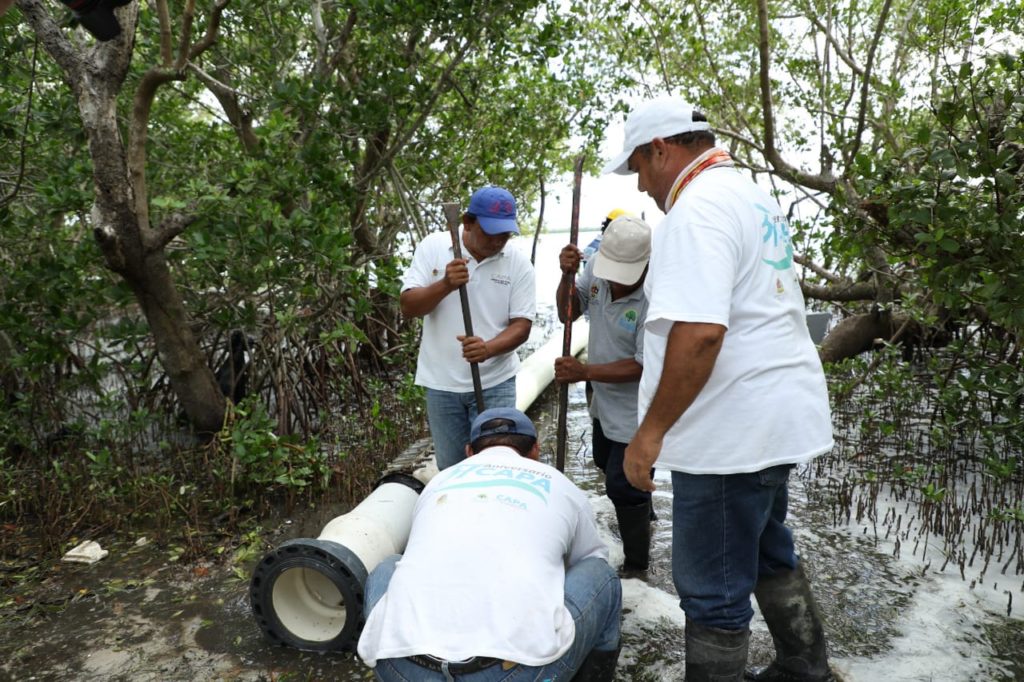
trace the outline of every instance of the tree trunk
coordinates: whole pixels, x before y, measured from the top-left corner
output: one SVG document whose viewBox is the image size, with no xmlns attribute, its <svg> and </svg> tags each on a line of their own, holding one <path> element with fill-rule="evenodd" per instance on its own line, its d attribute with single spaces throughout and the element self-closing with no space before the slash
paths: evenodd
<svg viewBox="0 0 1024 682">
<path fill-rule="evenodd" d="M 41 0 L 17 0 L 19 6 L 47 51 L 61 68 L 74 95 L 89 144 L 95 194 L 91 217 L 94 234 L 109 268 L 124 278 L 131 288 L 150 327 L 161 364 L 190 422 L 199 433 L 214 433 L 222 427 L 226 402 L 191 330 L 190 321 L 163 251 L 167 243 L 183 230 L 190 220 L 175 215 L 156 231 L 149 226 L 147 211 L 148 197 L 141 195 L 136 203 L 135 191 L 146 191 L 133 186 L 125 144 L 120 133 L 117 116 L 117 97 L 123 87 L 132 57 L 138 9 L 134 4 L 118 9 L 122 35 L 105 43 L 71 43 Z M 178 72 L 170 71 L 164 78 L 175 78 Z"/>
<path fill-rule="evenodd" d="M 161 364 L 189 420 L 199 433 L 214 433 L 222 427 L 225 408 L 225 399 L 191 329 L 190 320 L 166 259 L 164 247 L 168 239 L 144 225 L 134 208 L 133 189 L 115 115 L 114 99 L 87 102 L 100 88 L 80 97 L 80 108 L 89 140 L 90 153 L 93 160 L 96 195 L 93 211 L 94 234 L 109 268 L 123 277 L 131 288 L 149 325 Z"/>
<path fill-rule="evenodd" d="M 943 330 L 935 329 L 926 330 L 922 325 L 906 314 L 893 314 L 880 311 L 846 317 L 828 335 L 819 347 L 819 355 L 823 363 L 836 362 L 873 349 L 884 343 L 901 345 L 905 360 L 910 360 L 916 347 L 925 346 L 944 346 L 952 336 Z"/>
</svg>

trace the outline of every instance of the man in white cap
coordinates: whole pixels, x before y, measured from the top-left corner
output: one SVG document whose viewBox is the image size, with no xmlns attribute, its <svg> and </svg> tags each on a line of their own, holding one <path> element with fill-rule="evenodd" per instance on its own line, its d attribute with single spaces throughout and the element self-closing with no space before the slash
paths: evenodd
<svg viewBox="0 0 1024 682">
<path fill-rule="evenodd" d="M 443 470 L 463 459 L 471 424 L 477 413 L 470 363 L 478 363 L 485 407 L 516 407 L 515 377 L 519 364 L 516 348 L 528 339 L 536 309 L 534 271 L 531 262 L 520 250 L 507 246 L 511 236 L 518 233 L 515 199 L 505 188 L 486 186 L 474 192 L 462 220 L 461 237 L 463 258 L 455 258 L 449 233 L 439 232 L 429 235 L 418 246 L 403 278 L 400 306 L 404 317 L 424 317 L 415 383 L 426 388 L 427 413 L 438 469 Z M 458 288 L 465 284 L 475 336 L 466 336 Z"/>
<path fill-rule="evenodd" d="M 626 476 L 639 489 L 654 490 L 650 474 L 652 465 L 672 471 L 673 507 L 673 577 L 686 617 L 686 677 L 688 682 L 743 679 L 754 593 L 775 643 L 776 658 L 767 668 L 746 673 L 750 679 L 818 682 L 832 680 L 820 616 L 786 522 L 790 469 L 832 449 L 833 439 L 825 376 L 805 321 L 804 301 L 794 266 L 789 227 L 775 199 L 734 168 L 729 154 L 718 147 L 705 116 L 680 98 L 668 97 L 642 103 L 626 117 L 624 150 L 605 167 L 605 172 L 637 173 L 639 190 L 651 196 L 667 216 L 654 230 L 651 259 L 645 285 L 649 305 L 645 327 L 644 370 L 639 389 L 640 424 L 625 453 Z"/>
<path fill-rule="evenodd" d="M 592 453 L 595 465 L 605 473 L 605 490 L 615 509 L 624 551 L 623 572 L 643 571 L 648 568 L 653 514 L 651 492 L 633 487 L 626 478 L 623 466 L 625 450 L 637 427 L 637 393 L 643 366 L 643 322 L 648 308 L 643 285 L 651 249 L 651 229 L 642 219 L 623 215 L 611 221 L 605 231 L 595 256 L 588 261 L 576 284 L 571 304 L 572 321 L 589 312 L 588 363 L 583 363 L 570 355 L 555 360 L 555 379 L 563 383 L 588 381 L 595 391 L 589 407 L 592 420 Z M 564 273 L 576 273 L 583 254 L 576 246 L 569 244 L 560 251 L 560 266 Z M 557 291 L 558 314 L 562 322 L 566 322 L 570 291 L 569 281 L 563 277 Z"/>
</svg>

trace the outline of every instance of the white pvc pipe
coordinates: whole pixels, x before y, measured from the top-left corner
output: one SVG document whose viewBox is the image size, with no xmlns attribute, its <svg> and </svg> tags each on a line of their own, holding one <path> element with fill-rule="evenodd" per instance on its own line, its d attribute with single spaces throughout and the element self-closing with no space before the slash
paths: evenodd
<svg viewBox="0 0 1024 682">
<path fill-rule="evenodd" d="M 250 602 L 260 627 L 271 640 L 303 650 L 318 651 L 348 650 L 354 647 L 360 629 L 364 585 L 369 572 L 388 556 L 403 552 L 409 536 L 412 511 L 424 483 L 404 474 L 396 474 L 383 478 L 373 492 L 351 511 L 330 521 L 316 539 L 299 539 L 288 541 L 266 555 L 256 568 L 250 585 Z"/>
<path fill-rule="evenodd" d="M 422 487 L 436 471 L 436 465 L 417 472 L 417 478 L 401 474 L 385 477 L 371 494 L 351 511 L 330 521 L 316 539 L 297 539 L 286 542 L 265 556 L 255 569 L 250 586 L 250 602 L 259 625 L 269 639 L 278 643 L 309 651 L 337 651 L 354 649 L 361 628 L 364 585 L 368 575 L 386 556 L 403 553 L 411 530 L 412 511 Z M 557 333 L 522 363 L 516 378 L 517 408 L 524 412 L 554 379 L 554 360 L 562 354 L 563 335 Z M 572 355 L 578 355 L 586 346 L 589 329 L 587 322 L 582 317 L 572 325 Z"/>
<path fill-rule="evenodd" d="M 516 378 L 517 408 L 524 413 L 554 379 L 554 363 L 556 358 L 562 356 L 563 342 L 562 334 L 555 333 L 547 342 L 522 362 Z M 573 356 L 578 355 L 587 345 L 589 334 L 589 325 L 585 318 L 581 317 L 572 324 L 571 352 Z"/>
<path fill-rule="evenodd" d="M 409 535 L 411 514 L 420 492 L 402 484 L 386 484 L 380 486 L 349 513 L 335 518 L 324 527 L 318 539 L 339 542 L 343 540 L 346 547 L 359 558 L 370 571 L 386 557 L 404 552 Z"/>
</svg>

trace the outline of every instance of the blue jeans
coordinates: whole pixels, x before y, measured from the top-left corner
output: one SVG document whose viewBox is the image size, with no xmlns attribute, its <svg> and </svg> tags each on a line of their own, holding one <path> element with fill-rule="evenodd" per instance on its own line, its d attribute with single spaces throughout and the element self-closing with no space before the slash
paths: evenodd
<svg viewBox="0 0 1024 682">
<path fill-rule="evenodd" d="M 473 421 L 478 414 L 474 392 L 463 393 L 444 391 L 426 388 L 426 402 L 428 422 L 432 437 L 438 469 L 443 470 L 461 461 L 465 456 L 465 447 L 469 440 L 470 428 Z M 516 407 L 516 389 L 515 378 L 513 377 L 497 385 L 483 390 L 482 394 L 485 408 L 504 407 Z"/>
<path fill-rule="evenodd" d="M 506 670 L 502 665 L 494 665 L 472 674 L 458 675 L 453 679 L 469 682 L 569 682 L 591 650 L 611 651 L 619 646 L 621 606 L 621 583 L 614 570 L 603 559 L 589 558 L 578 563 L 567 571 L 564 590 L 564 603 L 572 615 L 575 625 L 575 638 L 573 643 L 561 658 L 542 666 L 516 665 Z M 426 682 L 447 680 L 444 674 L 426 669 L 404 658 L 378 660 L 374 672 L 377 679 L 383 682 Z M 400 556 L 393 555 L 380 563 L 368 576 L 365 589 L 364 617 L 368 617 L 373 608 L 386 590 Z"/>
<path fill-rule="evenodd" d="M 791 531 L 784 525 L 788 507 L 788 478 L 794 465 L 778 465 L 759 472 L 727 475 L 699 475 L 673 472 L 673 545 L 672 552 L 673 580 L 687 619 L 704 626 L 729 630 L 742 630 L 748 627 L 753 615 L 750 598 L 759 578 L 796 568 L 797 560 Z"/>
</svg>

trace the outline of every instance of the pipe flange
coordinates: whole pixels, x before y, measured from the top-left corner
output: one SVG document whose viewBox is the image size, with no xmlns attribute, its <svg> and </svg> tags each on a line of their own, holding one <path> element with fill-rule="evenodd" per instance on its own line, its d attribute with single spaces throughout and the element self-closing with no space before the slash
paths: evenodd
<svg viewBox="0 0 1024 682">
<path fill-rule="evenodd" d="M 286 542 L 266 555 L 255 568 L 250 585 L 250 605 L 261 629 L 272 642 L 306 651 L 330 652 L 354 650 L 362 626 L 363 595 L 368 572 L 359 557 L 342 545 L 331 541 L 315 539 L 294 539 Z"/>
<path fill-rule="evenodd" d="M 374 487 L 375 490 L 387 483 L 394 483 L 404 485 L 419 495 L 425 487 L 424 483 L 410 474 L 402 472 L 392 472 L 381 477 L 376 483 Z"/>
</svg>

